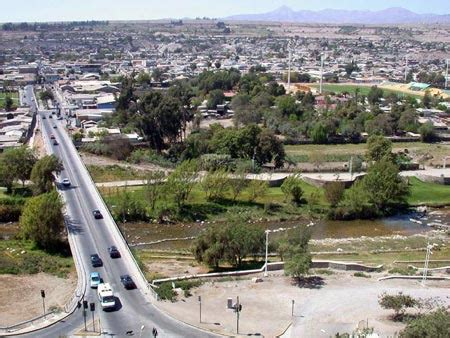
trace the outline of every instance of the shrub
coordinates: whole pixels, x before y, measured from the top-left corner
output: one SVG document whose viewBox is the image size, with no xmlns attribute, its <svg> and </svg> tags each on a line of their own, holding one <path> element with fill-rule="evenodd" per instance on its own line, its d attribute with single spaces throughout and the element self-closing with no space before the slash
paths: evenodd
<svg viewBox="0 0 450 338">
<path fill-rule="evenodd" d="M 344 184 L 336 181 L 337 182 L 332 182 L 325 185 L 324 187 L 325 193 L 325 197 L 328 203 L 333 207 L 337 206 L 342 199 L 344 194 L 345 188 Z"/>
<path fill-rule="evenodd" d="M 356 277 L 371 278 L 371 276 L 367 274 L 366 274 L 363 272 L 355 272 L 354 275 Z"/>
<path fill-rule="evenodd" d="M 0 204 L 0 222 L 17 222 L 19 219 L 22 212 L 22 207 L 19 205 L 4 205 Z"/>
<path fill-rule="evenodd" d="M 172 284 L 169 282 L 164 282 L 166 283 L 161 283 L 155 290 L 161 300 L 168 300 L 172 302 L 174 302 L 176 298 L 176 294 L 174 290 L 172 288 Z"/>
</svg>

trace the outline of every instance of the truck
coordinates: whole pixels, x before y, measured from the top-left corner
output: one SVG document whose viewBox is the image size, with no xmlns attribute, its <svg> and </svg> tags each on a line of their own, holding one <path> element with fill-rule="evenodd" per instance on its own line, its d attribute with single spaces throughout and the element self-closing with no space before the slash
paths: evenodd
<svg viewBox="0 0 450 338">
<path fill-rule="evenodd" d="M 114 296 L 113 291 L 109 283 L 100 283 L 98 286 L 98 298 L 101 306 L 103 310 L 114 309 L 116 305 L 116 301 Z"/>
</svg>

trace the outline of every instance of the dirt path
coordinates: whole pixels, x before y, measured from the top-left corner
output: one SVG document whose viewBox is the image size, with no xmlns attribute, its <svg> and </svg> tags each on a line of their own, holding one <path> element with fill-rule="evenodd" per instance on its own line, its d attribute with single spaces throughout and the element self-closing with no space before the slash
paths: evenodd
<svg viewBox="0 0 450 338">
<path fill-rule="evenodd" d="M 53 307 L 63 308 L 67 301 L 71 298 L 76 287 L 76 273 L 71 274 L 67 280 L 43 273 L 19 276 L 13 275 L 0 275 L 0 285 L 3 285 L 0 289 L 0 326 L 5 326 L 10 325 L 36 317 L 43 313 L 43 305 L 40 290 L 44 288 L 46 295 L 45 301 L 47 310 Z"/>
<path fill-rule="evenodd" d="M 170 171 L 170 169 L 164 168 L 160 166 L 152 164 L 132 164 L 122 161 L 115 160 L 107 157 L 94 155 L 80 151 L 80 155 L 85 165 L 107 166 L 116 165 L 125 168 L 132 168 L 136 170 L 145 171 Z"/>
</svg>

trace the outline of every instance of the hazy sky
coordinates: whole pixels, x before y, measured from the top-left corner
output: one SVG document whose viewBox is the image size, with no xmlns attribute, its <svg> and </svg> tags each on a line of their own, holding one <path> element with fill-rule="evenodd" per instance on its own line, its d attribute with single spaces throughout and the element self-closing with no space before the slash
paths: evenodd
<svg viewBox="0 0 450 338">
<path fill-rule="evenodd" d="M 139 20 L 165 18 L 202 17 L 224 17 L 229 15 L 266 12 L 274 9 L 282 5 L 286 5 L 296 10 L 304 9 L 317 10 L 328 8 L 368 10 L 377 10 L 389 7 L 403 7 L 419 13 L 429 13 L 446 14 L 450 13 L 450 1 L 445 0 L 338 0 L 244 0 L 0 0 L 1 7 L 0 16 L 0 22 L 43 21 L 86 20 L 98 19 L 103 20 Z"/>
</svg>

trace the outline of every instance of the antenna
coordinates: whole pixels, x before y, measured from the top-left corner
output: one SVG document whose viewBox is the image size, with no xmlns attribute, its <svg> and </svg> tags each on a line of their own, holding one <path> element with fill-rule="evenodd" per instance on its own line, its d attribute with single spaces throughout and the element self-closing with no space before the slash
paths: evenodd
<svg viewBox="0 0 450 338">
<path fill-rule="evenodd" d="M 404 80 L 405 84 L 407 82 L 408 68 L 408 55 L 406 55 L 405 58 L 405 67 Z"/>
</svg>

